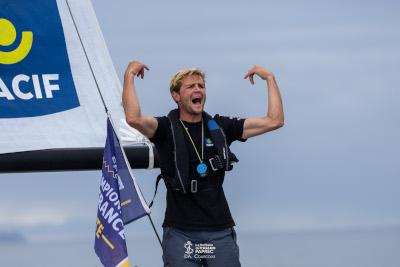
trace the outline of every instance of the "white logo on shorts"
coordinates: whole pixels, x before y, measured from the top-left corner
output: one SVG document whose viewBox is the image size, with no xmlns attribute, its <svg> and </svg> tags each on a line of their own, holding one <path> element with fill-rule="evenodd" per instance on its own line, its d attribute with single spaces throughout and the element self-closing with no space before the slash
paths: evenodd
<svg viewBox="0 0 400 267">
<path fill-rule="evenodd" d="M 185 253 L 184 258 L 191 258 L 191 254 L 195 251 L 192 249 L 193 243 L 192 245 L 191 241 L 187 241 L 184 246 L 185 250 L 186 249 Z"/>
<path fill-rule="evenodd" d="M 214 252 L 217 248 L 211 243 L 206 243 L 194 244 L 190 241 L 187 241 L 184 246 L 185 250 L 186 249 L 184 257 L 185 259 L 190 258 L 192 258 L 192 254 L 194 253 L 193 257 L 198 259 L 205 258 L 215 258 L 215 256 Z M 194 249 L 191 247 L 194 246 Z"/>
</svg>

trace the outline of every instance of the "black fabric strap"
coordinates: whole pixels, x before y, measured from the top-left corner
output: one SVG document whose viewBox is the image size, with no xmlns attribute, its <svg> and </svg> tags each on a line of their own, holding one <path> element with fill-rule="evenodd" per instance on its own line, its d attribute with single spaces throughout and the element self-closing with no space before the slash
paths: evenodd
<svg viewBox="0 0 400 267">
<path fill-rule="evenodd" d="M 157 177 L 156 182 L 154 195 L 152 199 L 152 200 L 149 205 L 149 208 L 151 208 L 154 203 L 154 199 L 155 199 L 159 183 L 161 179 L 163 179 L 162 173 L 161 175 L 160 173 Z"/>
</svg>

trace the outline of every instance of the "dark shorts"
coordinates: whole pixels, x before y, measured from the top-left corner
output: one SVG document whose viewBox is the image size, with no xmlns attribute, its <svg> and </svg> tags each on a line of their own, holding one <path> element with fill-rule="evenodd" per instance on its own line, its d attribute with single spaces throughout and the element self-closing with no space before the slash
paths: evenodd
<svg viewBox="0 0 400 267">
<path fill-rule="evenodd" d="M 188 231 L 169 227 L 165 227 L 163 230 L 163 239 L 162 243 L 163 247 L 163 255 L 164 267 L 197 267 L 201 266 L 214 267 L 240 267 L 239 254 L 239 248 L 236 242 L 236 234 L 234 229 L 230 228 L 218 231 Z"/>
</svg>

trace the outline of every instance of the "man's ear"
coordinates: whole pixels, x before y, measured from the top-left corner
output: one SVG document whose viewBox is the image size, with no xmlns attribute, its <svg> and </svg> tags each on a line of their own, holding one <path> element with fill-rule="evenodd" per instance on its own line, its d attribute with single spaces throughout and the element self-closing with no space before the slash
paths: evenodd
<svg viewBox="0 0 400 267">
<path fill-rule="evenodd" d="M 171 95 L 172 97 L 177 104 L 180 100 L 180 94 L 174 91 L 171 93 Z"/>
</svg>

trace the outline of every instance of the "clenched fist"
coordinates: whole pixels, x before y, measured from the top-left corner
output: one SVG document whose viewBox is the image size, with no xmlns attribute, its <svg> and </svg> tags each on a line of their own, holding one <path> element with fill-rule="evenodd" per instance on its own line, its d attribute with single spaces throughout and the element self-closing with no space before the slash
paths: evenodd
<svg viewBox="0 0 400 267">
<path fill-rule="evenodd" d="M 125 75 L 132 76 L 142 77 L 140 78 L 143 79 L 145 70 L 149 70 L 149 68 L 144 64 L 138 61 L 134 60 L 135 61 L 130 62 L 125 72 Z"/>
<path fill-rule="evenodd" d="M 266 80 L 270 79 L 274 77 L 273 73 L 266 69 L 258 65 L 256 65 L 248 71 L 244 78 L 249 78 L 251 84 L 254 84 L 254 74 L 258 75 L 261 79 Z"/>
</svg>

